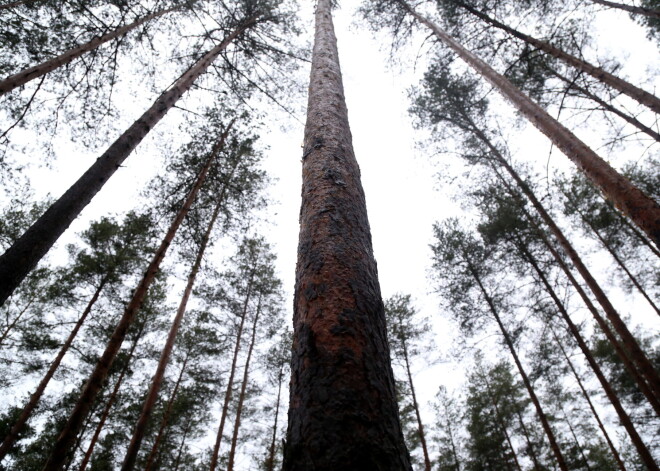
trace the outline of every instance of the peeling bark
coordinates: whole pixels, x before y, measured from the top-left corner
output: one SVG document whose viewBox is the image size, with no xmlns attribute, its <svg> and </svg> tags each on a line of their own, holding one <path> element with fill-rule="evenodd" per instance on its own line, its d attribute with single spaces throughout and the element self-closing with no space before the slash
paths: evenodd
<svg viewBox="0 0 660 471">
<path fill-rule="evenodd" d="M 411 470 L 409 456 L 404 444 L 398 413 L 384 314 L 359 168 L 354 156 L 331 13 L 331 0 L 318 0 L 316 12 L 316 27 L 304 144 L 301 222 L 294 300 L 294 335 L 289 416 L 283 471 L 336 471 L 394 471 Z"/>
</svg>

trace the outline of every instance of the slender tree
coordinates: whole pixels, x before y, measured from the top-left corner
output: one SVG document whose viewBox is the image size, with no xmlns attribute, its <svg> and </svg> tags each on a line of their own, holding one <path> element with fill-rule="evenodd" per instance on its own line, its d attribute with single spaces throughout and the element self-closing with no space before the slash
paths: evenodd
<svg viewBox="0 0 660 471">
<path fill-rule="evenodd" d="M 359 169 L 353 152 L 329 0 L 319 0 L 316 10 L 316 28 L 303 152 L 303 187 L 300 232 L 294 304 L 294 332 L 289 417 L 283 471 L 309 470 L 411 470 L 399 421 L 383 309 Z"/>
<path fill-rule="evenodd" d="M 660 19 L 660 10 L 651 8 L 642 7 L 604 0 L 590 0 L 595 3 L 612 8 L 619 9 L 635 14 L 643 15 L 648 17 Z"/>
</svg>

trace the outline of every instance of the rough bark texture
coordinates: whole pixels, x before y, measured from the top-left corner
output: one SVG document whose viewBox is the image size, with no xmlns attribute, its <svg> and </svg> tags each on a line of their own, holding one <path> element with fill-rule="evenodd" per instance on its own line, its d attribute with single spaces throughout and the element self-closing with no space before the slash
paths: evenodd
<svg viewBox="0 0 660 471">
<path fill-rule="evenodd" d="M 558 310 L 568 326 L 569 330 L 577 342 L 586 359 L 599 381 L 606 395 L 614 407 L 621 422 L 638 452 L 642 460 L 649 470 L 657 470 L 658 468 L 650 452 L 642 440 L 629 416 L 623 408 L 615 391 L 605 377 L 583 338 L 577 327 L 573 322 L 561 301 L 535 258 L 528 250 L 520 240 L 517 245 L 524 258 L 531 265 L 555 304 Z"/>
<path fill-rule="evenodd" d="M 85 173 L 0 257 L 0 307 L 25 277 L 37 264 L 72 222 L 99 191 L 153 127 L 157 124 L 216 58 L 231 42 L 257 21 L 254 17 L 239 26 L 219 44 L 207 53 L 180 77 L 170 89 L 163 93 L 145 113 L 127 129 Z"/>
<path fill-rule="evenodd" d="M 247 315 L 247 311 L 252 291 L 252 287 L 255 273 L 251 272 L 247 287 L 247 291 L 242 310 L 241 320 L 238 329 L 231 367 L 224 399 L 220 422 L 212 455 L 209 470 L 214 471 L 218 464 L 219 452 L 224 430 L 224 427 L 232 394 L 233 383 L 237 365 L 238 354 L 240 350 L 242 333 Z"/>
<path fill-rule="evenodd" d="M 503 323 L 492 299 L 485 288 L 477 271 L 471 264 L 469 267 L 470 271 L 478 285 L 488 305 L 490 310 L 498 325 L 507 346 L 512 356 L 534 406 L 545 433 L 548 439 L 555 458 L 559 467 L 563 471 L 569 470 L 557 442 L 553 431 L 549 423 L 531 383 L 519 359 L 513 343 Z"/>
<path fill-rule="evenodd" d="M 59 471 L 65 463 L 67 455 L 93 402 L 102 386 L 127 333 L 137 314 L 145 298 L 151 284 L 159 271 L 160 265 L 175 235 L 193 203 L 199 190 L 203 184 L 210 168 L 214 161 L 220 149 L 220 143 L 214 148 L 197 178 L 184 203 L 171 224 L 162 242 L 134 293 L 115 329 L 101 357 L 98 361 L 83 390 L 65 426 L 57 440 L 43 471 Z"/>
<path fill-rule="evenodd" d="M 660 205 L 621 175 L 577 137 L 509 81 L 487 64 L 465 48 L 435 24 L 419 14 L 404 0 L 395 0 L 418 21 L 428 27 L 437 37 L 494 86 L 532 123 L 554 143 L 607 197 L 653 240 L 656 246 L 660 247 Z"/>
<path fill-rule="evenodd" d="M 591 0 L 592 2 L 612 8 L 621 9 L 635 14 L 639 14 L 651 17 L 660 19 L 660 11 L 658 10 L 648 8 L 633 6 L 611 1 L 605 0 Z"/>
<path fill-rule="evenodd" d="M 385 324 L 384 307 L 380 292 L 359 168 L 353 151 L 329 0 L 319 0 L 316 12 L 316 30 L 304 142 L 301 222 L 294 300 L 294 336 L 289 417 L 283 467 L 285 471 L 392 471 L 411 470 L 399 420 Z"/>
<path fill-rule="evenodd" d="M 196 258 L 191 269 L 185 289 L 167 338 L 160 355 L 159 361 L 140 415 L 126 453 L 122 467 L 122 471 L 129 471 L 133 469 L 148 422 L 157 400 L 159 392 L 165 373 L 187 306 L 191 294 L 213 229 L 223 203 L 227 184 L 225 183 L 222 189 L 197 253 Z M 224 147 L 225 141 L 235 121 L 232 120 L 220 137 L 215 154 Z M 235 167 L 239 164 L 237 158 Z"/>
<path fill-rule="evenodd" d="M 493 26 L 504 31 L 513 36 L 541 50 L 602 82 L 639 102 L 657 113 L 660 113 L 660 99 L 652 94 L 633 85 L 626 81 L 619 78 L 599 67 L 597 67 L 556 47 L 544 41 L 532 37 L 516 30 L 492 18 L 480 11 L 462 2 L 456 2 L 471 13 Z"/>
<path fill-rule="evenodd" d="M 50 366 L 47 372 L 40 382 L 35 391 L 30 397 L 22 412 L 18 419 L 14 424 L 0 447 L 0 462 L 11 449 L 37 405 L 51 379 L 52 379 L 63 358 L 68 351 L 76 336 L 99 297 L 108 279 L 104 279 L 99 284 L 93 295 L 68 337 Z"/>
<path fill-rule="evenodd" d="M 112 32 L 92 39 L 86 43 L 69 50 L 47 61 L 19 72 L 6 78 L 0 82 L 0 96 L 12 90 L 46 74 L 68 63 L 99 46 L 123 35 L 149 21 L 181 8 L 182 7 L 178 6 L 147 15 L 128 25 L 118 28 Z"/>
<path fill-rule="evenodd" d="M 245 362 L 241 388 L 239 395 L 233 432 L 229 455 L 228 458 L 227 471 L 233 471 L 234 465 L 235 455 L 238 439 L 244 402 L 246 393 L 249 376 L 249 371 L 251 359 L 255 343 L 256 335 L 261 307 L 261 298 L 260 298 L 253 323 L 251 337 L 248 349 L 247 357 Z"/>
</svg>

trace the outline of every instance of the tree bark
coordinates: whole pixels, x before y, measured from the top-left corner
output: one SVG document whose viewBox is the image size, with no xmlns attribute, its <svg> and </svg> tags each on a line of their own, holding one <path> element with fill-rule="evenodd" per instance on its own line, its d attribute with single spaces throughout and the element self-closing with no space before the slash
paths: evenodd
<svg viewBox="0 0 660 471">
<path fill-rule="evenodd" d="M 127 450 L 121 470 L 126 471 L 132 470 L 150 417 L 158 397 L 159 392 L 165 373 L 187 306 L 193 288 L 213 229 L 223 203 L 228 181 L 224 184 L 197 253 L 196 258 L 190 272 L 186 286 L 176 314 L 171 326 L 167 339 L 160 356 L 156 371 L 154 375 L 137 424 Z M 232 120 L 222 134 L 219 141 L 218 151 L 214 153 L 214 157 L 224 146 L 225 141 L 235 121 Z M 238 163 L 237 159 L 231 174 L 227 179 L 230 179 Z"/>
<path fill-rule="evenodd" d="M 19 417 L 3 441 L 0 447 L 0 460 L 1 462 L 11 449 L 40 400 L 45 390 L 60 364 L 63 358 L 68 351 L 84 322 L 94 306 L 107 282 L 107 278 L 104 278 L 100 283 L 77 322 L 44 376 L 24 407 Z"/>
<path fill-rule="evenodd" d="M 603 374 L 593 356 L 577 327 L 573 322 L 560 299 L 549 282 L 543 271 L 535 258 L 521 241 L 517 240 L 517 246 L 526 261 L 531 265 L 565 321 L 569 329 L 598 379 L 606 395 L 614 407 L 621 422 L 638 452 L 642 460 L 649 470 L 659 470 L 652 455 L 642 440 L 630 418 L 623 408 L 616 393 Z"/>
<path fill-rule="evenodd" d="M 56 57 L 12 75 L 0 81 L 0 96 L 13 90 L 60 67 L 69 63 L 75 59 L 105 43 L 124 35 L 134 29 L 149 21 L 181 8 L 181 5 L 176 7 L 165 9 L 145 16 L 132 23 L 116 29 L 110 33 L 94 38 L 86 43 L 71 49 L 63 53 Z M 0 6 L 1 10 L 5 6 Z"/>
<path fill-rule="evenodd" d="M 353 151 L 331 12 L 331 0 L 319 0 L 316 9 L 316 26 L 304 143 L 301 222 L 294 300 L 294 335 L 289 416 L 283 471 L 329 470 L 364 471 L 397 471 L 412 470 L 399 419 L 385 323 L 384 308 L 380 292 L 359 168 Z"/>
<path fill-rule="evenodd" d="M 485 288 L 478 273 L 467 259 L 470 272 L 477 283 L 488 305 L 491 312 L 497 323 L 516 365 L 541 422 L 546 435 L 548 438 L 555 458 L 559 467 L 563 471 L 568 471 L 568 468 L 546 416 L 537 397 L 532 385 L 519 359 L 512 341 L 504 325 L 501 320 L 498 312 L 492 299 Z"/>
<path fill-rule="evenodd" d="M 605 110 L 618 116 L 641 131 L 648 135 L 660 143 L 660 133 L 654 130 L 642 123 L 634 117 L 622 111 L 606 101 L 602 99 L 587 89 L 578 85 L 573 81 L 558 72 L 554 70 L 550 70 L 551 73 L 567 84 L 569 89 L 572 88 L 599 105 Z"/>
<path fill-rule="evenodd" d="M 145 466 L 145 471 L 151 471 L 156 459 L 159 450 L 159 446 L 169 421 L 170 414 L 180 386 L 188 361 L 188 356 L 187 354 L 181 368 L 176 382 L 163 415 L 159 429 Z"/>
<path fill-rule="evenodd" d="M 73 441 L 98 392 L 101 387 L 130 327 L 134 320 L 146 296 L 148 289 L 159 271 L 160 265 L 183 220 L 187 214 L 206 178 L 208 172 L 223 144 L 222 138 L 215 146 L 204 165 L 186 199 L 169 228 L 162 242 L 134 293 L 112 335 L 103 354 L 97 363 L 85 386 L 65 426 L 57 440 L 43 471 L 59 471 L 64 463 Z"/>
<path fill-rule="evenodd" d="M 612 453 L 618 466 L 621 471 L 627 471 L 627 470 L 616 447 L 612 441 L 597 411 L 579 375 L 556 333 L 549 322 L 549 326 L 553 336 L 567 363 L 574 376 L 583 396 L 587 402 L 592 413 Z"/>
<path fill-rule="evenodd" d="M 247 315 L 248 306 L 252 292 L 255 273 L 252 271 L 248 280 L 247 291 L 242 310 L 242 313 L 237 335 L 228 382 L 225 394 L 220 423 L 212 455 L 210 467 L 210 471 L 215 471 L 218 463 L 219 453 L 221 443 L 223 435 L 225 422 L 227 417 L 229 404 L 231 400 L 234 377 L 237 366 L 238 355 L 240 350 L 242 333 Z"/>
<path fill-rule="evenodd" d="M 395 0 L 416 19 L 433 31 L 438 38 L 455 52 L 468 64 L 484 77 L 563 152 L 567 157 L 573 161 L 598 188 L 622 211 L 653 240 L 656 246 L 660 247 L 660 205 L 615 170 L 576 136 L 504 77 L 475 55 L 466 49 L 431 21 L 420 15 L 404 0 Z"/>
<path fill-rule="evenodd" d="M 650 392 L 652 398 L 645 394 L 652 404 L 660 404 L 660 380 L 654 366 L 648 359 L 612 304 L 607 296 L 579 256 L 576 251 L 533 192 L 526 183 L 504 157 L 497 148 L 475 123 L 470 120 L 470 131 L 490 149 L 492 154 L 500 165 L 504 167 L 530 202 L 544 222 L 549 228 L 598 301 L 625 346 L 625 351 L 620 347 L 619 343 L 612 334 L 609 326 L 595 308 L 590 310 L 601 328 L 606 334 L 625 363 L 636 365 L 629 368 L 641 389 Z M 581 295 L 588 307 L 593 306 L 588 297 Z M 573 284 L 579 292 L 583 289 L 575 282 Z M 567 267 L 565 271 L 568 277 L 572 278 L 570 271 Z M 561 257 L 557 256 L 559 264 L 565 265 Z"/>
<path fill-rule="evenodd" d="M 631 13 L 644 15 L 649 17 L 654 18 L 660 19 L 660 11 L 658 10 L 647 8 L 628 5 L 616 2 L 609 1 L 605 0 L 591 0 L 592 2 L 612 8 L 624 10 Z"/>
<path fill-rule="evenodd" d="M 456 3 L 474 15 L 491 25 L 539 49 L 573 67 L 589 75 L 641 103 L 656 113 L 660 113 L 660 99 L 654 95 L 633 85 L 626 81 L 619 78 L 599 67 L 597 67 L 554 46 L 546 42 L 527 35 L 508 26 L 490 17 L 484 13 L 468 5 L 461 1 L 457 0 Z"/>
<path fill-rule="evenodd" d="M 92 457 L 93 451 L 113 405 L 116 400 L 119 390 L 123 382 L 125 376 L 128 371 L 129 366 L 136 347 L 144 331 L 145 323 L 143 323 L 140 327 L 138 334 L 134 340 L 129 351 L 126 363 L 122 369 L 111 394 L 101 415 L 93 436 L 91 439 L 84 457 L 79 468 L 79 471 L 84 471 Z"/>
<path fill-rule="evenodd" d="M 115 172 L 153 127 L 157 124 L 216 58 L 231 42 L 256 23 L 258 17 L 252 17 L 240 25 L 219 44 L 208 52 L 180 77 L 170 89 L 164 92 L 144 114 L 128 128 L 84 174 L 0 257 L 0 307 L 25 277 L 37 264 L 82 210 L 101 189 L 105 183 Z"/>
<path fill-rule="evenodd" d="M 425 434 L 418 403 L 416 398 L 416 394 L 409 362 L 407 346 L 405 339 L 402 340 L 403 346 L 404 358 L 408 380 L 412 395 L 413 405 L 415 412 L 418 425 L 418 430 L 424 458 L 424 467 L 425 471 L 431 471 L 431 463 L 428 452 Z"/>
<path fill-rule="evenodd" d="M 249 369 L 255 342 L 258 323 L 261 307 L 261 295 L 259 299 L 252 328 L 252 331 L 246 361 L 244 367 L 243 377 L 238 402 L 233 432 L 227 467 L 227 471 L 233 471 L 234 466 L 235 454 L 240 426 L 243 407 L 249 376 Z"/>
</svg>

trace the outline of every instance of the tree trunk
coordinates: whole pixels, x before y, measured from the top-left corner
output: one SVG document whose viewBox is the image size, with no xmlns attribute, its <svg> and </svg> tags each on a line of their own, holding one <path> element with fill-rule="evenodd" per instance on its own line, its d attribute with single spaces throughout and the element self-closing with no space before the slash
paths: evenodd
<svg viewBox="0 0 660 471">
<path fill-rule="evenodd" d="M 615 409 L 620 420 L 643 461 L 649 470 L 658 470 L 658 467 L 653 457 L 646 446 L 643 442 L 630 418 L 623 408 L 614 390 L 603 374 L 593 356 L 577 327 L 573 322 L 560 299 L 552 287 L 540 266 L 535 258 L 529 251 L 522 241 L 518 240 L 517 246 L 523 256 L 533 268 L 565 321 L 592 369 L 597 377 L 605 393 Z"/>
<path fill-rule="evenodd" d="M 502 416 L 500 413 L 498 404 L 485 375 L 482 375 L 482 379 L 484 380 L 487 390 L 489 396 L 494 410 L 496 421 L 504 436 L 511 451 L 515 466 L 520 471 L 522 471 L 515 449 L 512 444 L 511 439 L 506 426 L 503 422 Z"/>
<path fill-rule="evenodd" d="M 0 460 L 1 462 L 11 449 L 40 400 L 46 388 L 59 366 L 63 358 L 68 351 L 84 322 L 94 306 L 107 282 L 107 278 L 104 278 L 99 284 L 88 304 L 64 343 L 55 359 L 54 359 L 45 375 L 40 382 L 35 391 L 30 397 L 21 414 L 3 441 L 0 447 Z"/>
<path fill-rule="evenodd" d="M 654 18 L 660 19 L 660 11 L 655 9 L 633 6 L 611 1 L 603 0 L 591 0 L 592 2 L 612 8 L 624 10 L 631 13 L 644 15 L 649 17 Z"/>
<path fill-rule="evenodd" d="M 249 368 L 255 342 L 258 323 L 261 307 L 261 295 L 259 299 L 252 328 L 251 337 L 244 369 L 241 390 L 239 396 L 233 432 L 227 467 L 227 471 L 233 471 L 234 465 L 235 455 L 243 407 L 249 375 Z"/>
<path fill-rule="evenodd" d="M 143 115 L 129 127 L 81 177 L 0 257 L 0 307 L 25 277 L 35 266 L 72 222 L 97 193 L 148 133 L 176 103 L 221 52 L 235 39 L 247 29 L 255 24 L 257 17 L 252 17 L 238 27 L 218 45 L 208 52 L 180 77 L 169 90 L 165 91 Z"/>
<path fill-rule="evenodd" d="M 538 399 L 531 383 L 520 361 L 516 352 L 512 341 L 501 319 L 493 301 L 482 283 L 481 279 L 476 270 L 468 261 L 471 274 L 477 283 L 497 323 L 516 365 L 530 397 L 536 409 L 537 414 L 542 424 L 544 430 L 548 438 L 554 455 L 559 467 L 563 471 L 568 471 L 568 467 L 560 450 L 554 434 Z"/>
<path fill-rule="evenodd" d="M 129 351 L 126 363 L 122 369 L 111 394 L 101 415 L 93 436 L 90 441 L 88 448 L 79 468 L 79 471 L 84 471 L 92 457 L 93 451 L 113 405 L 116 400 L 119 390 L 123 382 L 124 377 L 128 371 L 129 366 L 136 347 L 144 331 L 145 323 L 143 323 L 140 327 L 138 334 L 134 340 Z"/>
<path fill-rule="evenodd" d="M 649 399 L 651 403 L 660 405 L 660 380 L 656 371 L 623 321 L 605 293 L 597 282 L 563 233 L 526 183 L 504 157 L 490 140 L 472 121 L 470 127 L 471 131 L 489 148 L 499 164 L 505 168 L 528 199 L 544 222 L 549 228 L 598 301 L 625 346 L 625 351 L 621 349 L 619 343 L 612 334 L 606 334 L 612 330 L 595 308 L 589 308 L 599 325 L 624 361 L 628 363 L 632 362 L 636 367 L 629 368 L 641 389 L 646 389 L 654 397 Z M 593 306 L 588 297 L 581 294 L 588 306 Z M 583 290 L 576 281 L 574 285 L 578 291 Z M 567 267 L 565 271 L 568 277 L 572 278 L 570 271 Z M 565 266 L 564 262 L 558 256 L 558 263 Z M 638 368 L 642 378 L 635 374 Z"/>
<path fill-rule="evenodd" d="M 237 335 L 228 382 L 225 394 L 220 423 L 212 455 L 210 467 L 210 471 L 215 471 L 218 463 L 219 453 L 221 443 L 223 435 L 225 422 L 227 417 L 229 404 L 231 400 L 234 377 L 237 365 L 237 361 L 241 343 L 241 339 L 245 321 L 247 314 L 248 306 L 252 291 L 255 274 L 253 270 L 250 274 L 247 287 L 247 291 L 242 310 L 242 313 Z"/>
<path fill-rule="evenodd" d="M 57 440 L 54 448 L 45 466 L 43 471 L 60 471 L 74 439 L 97 394 L 100 389 L 117 354 L 128 330 L 139 310 L 150 286 L 159 271 L 160 265 L 175 235 L 193 203 L 199 190 L 205 181 L 208 172 L 223 144 L 222 138 L 215 146 L 204 165 L 186 199 L 169 228 L 162 242 L 134 293 L 112 335 L 102 356 L 98 361 L 83 390 L 65 426 Z"/>
<path fill-rule="evenodd" d="M 277 430 L 279 411 L 280 405 L 281 391 L 284 369 L 281 365 L 280 370 L 278 377 L 278 392 L 275 411 L 275 418 L 273 428 L 273 432 L 271 442 L 269 449 L 269 454 L 266 463 L 266 471 L 274 471 L 275 453 L 276 448 Z"/>
<path fill-rule="evenodd" d="M 9 322 L 9 316 L 7 316 L 7 323 L 8 323 L 7 327 L 0 337 L 0 346 L 3 344 L 11 332 L 16 326 L 22 317 L 28 310 L 30 306 L 34 303 L 36 296 L 33 295 L 30 300 L 26 303 L 25 307 L 21 310 L 11 322 Z"/>
<path fill-rule="evenodd" d="M 175 461 L 173 471 L 178 471 L 179 466 L 181 461 L 181 458 L 185 444 L 187 436 L 187 435 L 192 427 L 192 418 L 188 423 L 184 431 L 180 446 L 179 447 Z"/>
<path fill-rule="evenodd" d="M 534 467 L 531 469 L 534 471 L 542 471 L 544 468 L 541 467 L 536 454 L 532 440 L 531 440 L 529 432 L 524 422 L 520 409 L 517 406 L 515 409 L 516 415 L 527 444 L 528 452 L 532 460 Z"/>
<path fill-rule="evenodd" d="M 75 59 L 105 43 L 124 35 L 134 29 L 149 21 L 181 8 L 181 5 L 156 12 L 143 17 L 132 23 L 119 28 L 110 33 L 94 38 L 88 42 L 67 51 L 54 58 L 10 76 L 0 81 L 0 96 L 13 90 L 62 66 L 71 62 Z"/>
<path fill-rule="evenodd" d="M 412 396 L 413 404 L 418 425 L 419 436 L 424 458 L 424 467 L 425 471 L 431 471 L 431 462 L 429 456 L 424 429 L 417 400 L 409 362 L 407 346 L 404 338 L 403 343 L 403 348 L 405 365 Z"/>
<path fill-rule="evenodd" d="M 654 95 L 639 88 L 609 73 L 603 69 L 595 66 L 556 47 L 544 41 L 532 37 L 516 30 L 496 20 L 468 5 L 461 1 L 456 0 L 456 3 L 474 15 L 491 25 L 545 52 L 571 66 L 589 75 L 641 103 L 656 113 L 660 113 L 660 99 Z"/>
<path fill-rule="evenodd" d="M 145 466 L 145 471 L 151 471 L 155 461 L 159 449 L 160 441 L 161 441 L 168 423 L 172 408 L 178 392 L 188 361 L 188 355 L 186 355 L 176 382 L 163 415 L 159 429 Z"/>
<path fill-rule="evenodd" d="M 552 74 L 567 84 L 569 89 L 572 88 L 599 105 L 605 110 L 618 116 L 641 131 L 645 133 L 660 143 L 660 133 L 654 130 L 642 123 L 634 117 L 622 111 L 599 97 L 587 89 L 578 85 L 573 81 L 556 71 L 549 69 Z"/>
<path fill-rule="evenodd" d="M 31 0 L 18 0 L 16 1 L 15 1 L 0 5 L 0 10 L 3 10 L 12 8 L 27 3 L 31 3 Z"/>
<path fill-rule="evenodd" d="M 398 412 L 385 323 L 384 308 L 380 292 L 359 168 L 353 151 L 331 12 L 331 0 L 319 0 L 316 9 L 316 26 L 304 143 L 301 222 L 294 300 L 294 335 L 289 416 L 283 471 L 317 470 L 392 471 L 411 470 L 410 459 L 404 443 Z"/>
<path fill-rule="evenodd" d="M 552 327 L 551 322 L 548 323 L 553 336 L 567 363 L 574 376 L 583 396 L 587 402 L 592 413 L 616 461 L 618 466 L 621 471 L 627 471 L 625 466 L 618 451 L 610 438 L 609 434 L 600 418 L 600 416 L 596 410 L 594 405 L 579 375 L 557 335 Z"/>
<path fill-rule="evenodd" d="M 525 116 L 583 171 L 588 178 L 621 210 L 643 230 L 647 233 L 656 246 L 660 247 L 660 205 L 632 184 L 572 133 L 499 73 L 461 45 L 436 25 L 416 12 L 405 0 L 395 0 L 401 5 L 414 17 L 433 31 L 436 36 L 486 79 L 517 107 L 520 112 Z"/>
<path fill-rule="evenodd" d="M 214 226 L 222 206 L 228 182 L 227 180 L 223 187 L 197 253 L 196 258 L 190 272 L 186 286 L 175 317 L 173 321 L 165 344 L 162 350 L 157 368 L 152 380 L 143 408 L 127 450 L 121 470 L 126 471 L 132 470 L 150 417 L 158 397 L 159 392 L 165 373 L 187 306 L 193 288 Z M 222 148 L 235 120 L 232 120 L 222 134 L 219 142 L 218 153 Z M 229 179 L 231 178 L 238 163 L 237 159 Z"/>
</svg>

